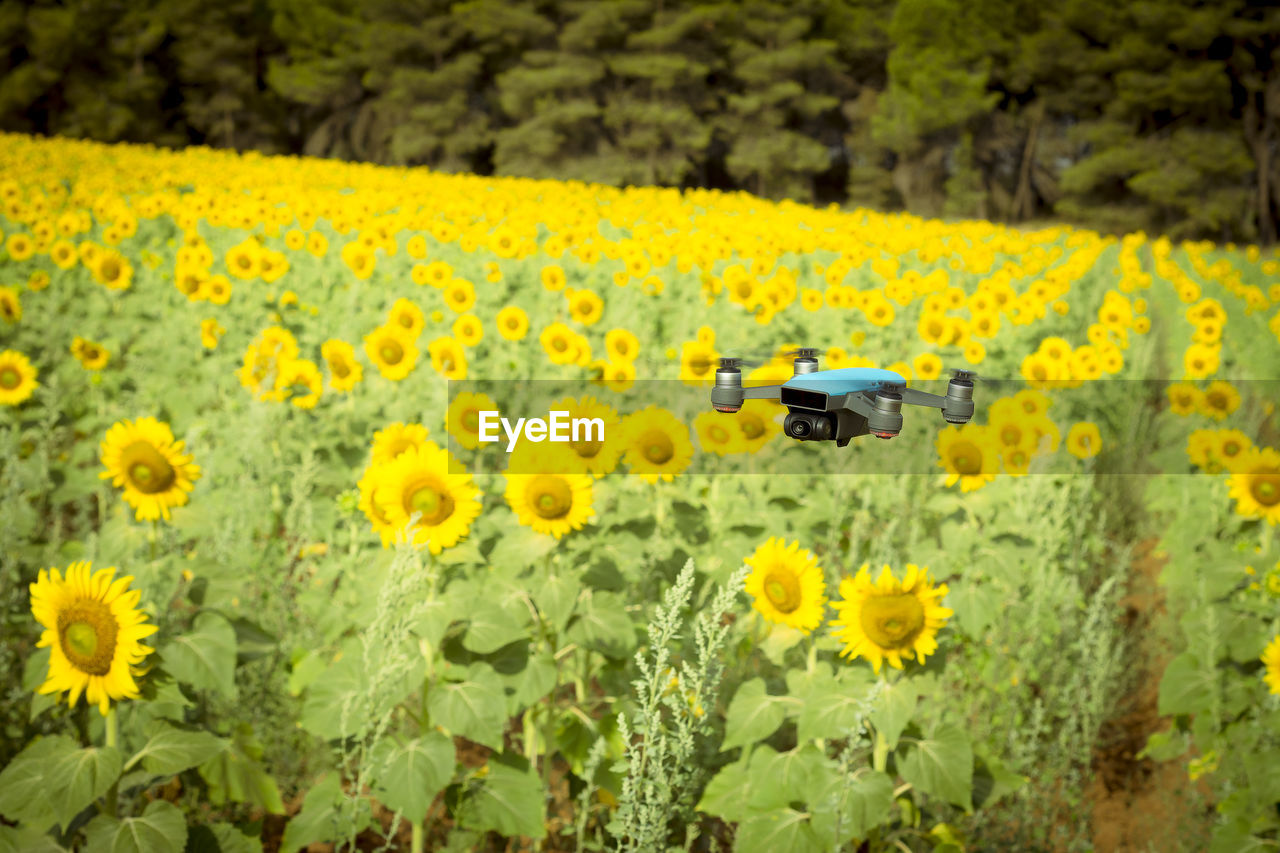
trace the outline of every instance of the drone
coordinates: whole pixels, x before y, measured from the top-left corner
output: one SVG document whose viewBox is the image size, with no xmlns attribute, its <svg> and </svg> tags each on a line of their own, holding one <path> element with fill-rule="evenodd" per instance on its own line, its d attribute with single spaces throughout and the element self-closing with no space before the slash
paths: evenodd
<svg viewBox="0 0 1280 853">
<path fill-rule="evenodd" d="M 743 388 L 740 368 L 745 359 L 730 357 L 721 358 L 710 397 L 714 410 L 724 413 L 737 413 L 748 398 L 778 400 L 789 412 L 784 421 L 784 432 L 793 439 L 804 441 L 835 441 L 838 447 L 845 447 L 852 438 L 870 434 L 882 439 L 889 439 L 899 434 L 903 425 L 902 404 L 907 404 L 941 409 L 944 421 L 958 426 L 968 422 L 974 413 L 973 393 L 976 374 L 965 370 L 954 370 L 945 397 L 907 388 L 903 376 L 888 370 L 861 367 L 819 371 L 816 348 L 801 348 L 785 354 L 795 356 L 793 377 L 781 384 Z"/>
</svg>

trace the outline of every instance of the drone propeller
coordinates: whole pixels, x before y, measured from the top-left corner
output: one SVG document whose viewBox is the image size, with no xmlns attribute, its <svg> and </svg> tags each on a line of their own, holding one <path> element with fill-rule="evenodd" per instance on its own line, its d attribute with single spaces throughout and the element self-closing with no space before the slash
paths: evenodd
<svg viewBox="0 0 1280 853">
<path fill-rule="evenodd" d="M 956 380 L 972 382 L 980 381 L 981 377 L 976 372 L 965 369 L 957 368 L 951 370 L 952 378 Z"/>
</svg>

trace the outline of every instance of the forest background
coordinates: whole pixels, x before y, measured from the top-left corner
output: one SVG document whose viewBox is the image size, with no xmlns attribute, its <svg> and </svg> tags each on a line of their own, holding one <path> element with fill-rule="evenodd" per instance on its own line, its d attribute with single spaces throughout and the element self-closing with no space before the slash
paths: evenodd
<svg viewBox="0 0 1280 853">
<path fill-rule="evenodd" d="M 430 167 L 441 171 L 635 185 L 741 190 L 776 200 L 1013 223 L 1052 219 L 1110 234 L 1143 231 L 1183 239 L 1274 243 L 1280 217 L 1280 14 L 1275 4 L 1154 0 L 1144 2 L 997 0 L 800 0 L 785 3 L 654 0 L 236 0 L 28 1 L 0 3 L 0 130 L 178 147 L 194 145 Z"/>
</svg>

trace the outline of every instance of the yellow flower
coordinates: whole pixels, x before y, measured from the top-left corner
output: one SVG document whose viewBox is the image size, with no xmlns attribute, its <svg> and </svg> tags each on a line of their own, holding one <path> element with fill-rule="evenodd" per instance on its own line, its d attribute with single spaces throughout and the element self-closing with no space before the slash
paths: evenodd
<svg viewBox="0 0 1280 853">
<path fill-rule="evenodd" d="M 648 482 L 655 483 L 659 480 L 670 481 L 691 464 L 694 449 L 689 437 L 687 426 L 667 410 L 652 405 L 628 416 L 621 424 L 627 445 L 624 460 L 632 472 Z"/>
<path fill-rule="evenodd" d="M 1209 384 L 1204 393 L 1198 401 L 1201 413 L 1215 420 L 1222 421 L 1239 407 L 1240 399 L 1239 392 L 1230 384 L 1221 380 L 1215 380 Z"/>
<path fill-rule="evenodd" d="M 117 290 L 125 290 L 131 287 L 133 272 L 133 267 L 126 258 L 114 249 L 108 249 L 99 254 L 93 271 L 95 279 L 101 284 L 110 289 Z"/>
<path fill-rule="evenodd" d="M 941 358 L 934 353 L 924 353 L 914 358 L 912 366 L 917 376 L 922 380 L 935 380 L 941 373 L 942 367 Z"/>
<path fill-rule="evenodd" d="M 449 472 L 461 466 L 448 451 L 428 441 L 424 446 L 409 449 L 390 463 L 372 468 L 374 479 L 371 495 L 394 538 L 409 530 L 408 541 L 418 547 L 426 547 L 435 555 L 455 545 L 468 534 L 471 524 L 480 513 L 479 490 L 474 486 L 470 474 Z M 419 517 L 411 529 L 407 527 L 415 514 Z M 384 532 L 384 545 L 389 543 Z"/>
<path fill-rule="evenodd" d="M 426 283 L 438 289 L 443 289 L 449 284 L 453 277 L 453 269 L 448 263 L 441 261 L 436 261 L 427 265 L 424 272 Z"/>
<path fill-rule="evenodd" d="M 1268 685 L 1271 694 L 1280 694 L 1280 636 L 1277 636 L 1268 644 L 1260 658 L 1264 665 L 1264 682 Z"/>
<path fill-rule="evenodd" d="M 734 418 L 726 413 L 710 411 L 700 413 L 694 420 L 694 431 L 698 436 L 701 447 L 704 451 L 714 453 L 721 456 L 740 452 L 745 441 Z"/>
<path fill-rule="evenodd" d="M 578 289 L 569 298 L 569 308 L 571 317 L 576 321 L 584 325 L 593 325 L 600 320 L 603 313 L 603 300 L 595 293 L 587 289 Z"/>
<path fill-rule="evenodd" d="M 870 662 L 878 674 L 885 659 L 895 668 L 903 669 L 903 659 L 916 659 L 922 663 L 937 650 L 936 635 L 954 612 L 938 603 L 949 592 L 946 585 L 932 586 L 928 578 L 928 569 L 907 564 L 904 578 L 899 582 L 888 565 L 884 566 L 878 579 L 872 583 L 868 564 L 864 564 L 855 578 L 843 578 L 839 586 L 843 600 L 833 604 L 840 617 L 830 623 L 837 629 L 833 634 L 845 645 L 840 654 L 852 660 L 861 656 Z"/>
<path fill-rule="evenodd" d="M 432 362 L 433 368 L 436 372 L 447 379 L 459 381 L 466 379 L 468 364 L 465 351 L 458 341 L 450 337 L 439 337 L 428 346 L 428 352 Z"/>
<path fill-rule="evenodd" d="M 135 510 L 137 520 L 171 520 L 170 508 L 185 505 L 202 471 L 184 451 L 184 441 L 176 441 L 169 425 L 151 417 L 119 421 L 110 428 L 100 446 L 102 462 L 106 470 L 100 473 L 100 479 L 111 479 L 114 486 L 123 488 L 123 497 Z"/>
<path fill-rule="evenodd" d="M 390 310 L 387 325 L 394 327 L 405 337 L 416 340 L 425 326 L 425 317 L 420 308 L 406 298 L 398 298 Z"/>
<path fill-rule="evenodd" d="M 571 423 L 579 418 L 593 422 L 575 435 L 571 432 L 567 446 L 575 454 L 582 471 L 601 477 L 615 470 L 626 447 L 625 436 L 618 413 L 613 407 L 601 402 L 590 396 L 578 398 L 567 397 L 557 401 L 551 406 L 551 411 L 565 411 Z"/>
<path fill-rule="evenodd" d="M 258 276 L 260 268 L 261 247 L 255 240 L 247 239 L 229 249 L 225 256 L 224 261 L 229 272 L 233 276 L 242 280 L 251 280 Z"/>
<path fill-rule="evenodd" d="M 379 327 L 364 338 L 364 349 L 367 356 L 383 377 L 392 381 L 399 381 L 408 376 L 416 364 L 419 353 L 416 345 L 413 340 L 404 336 L 399 328 L 387 325 Z"/>
<path fill-rule="evenodd" d="M 553 292 L 562 290 L 566 282 L 566 276 L 562 267 L 558 265 L 548 265 L 541 270 L 540 276 L 543 286 L 548 290 Z"/>
<path fill-rule="evenodd" d="M 952 486 L 959 480 L 963 494 L 975 490 L 993 480 L 999 471 L 1001 456 L 998 442 L 988 429 L 970 422 L 961 427 L 950 426 L 940 432 L 936 445 L 939 456 L 939 465 L 947 471 L 946 486 Z"/>
<path fill-rule="evenodd" d="M 0 353 L 0 404 L 15 406 L 29 399 L 40 384 L 36 379 L 38 373 L 26 356 L 16 350 L 6 350 Z"/>
<path fill-rule="evenodd" d="M 1095 456 L 1100 450 L 1102 445 L 1099 428 L 1093 422 L 1081 422 L 1073 425 L 1067 437 L 1067 451 L 1081 460 Z"/>
<path fill-rule="evenodd" d="M 753 606 L 767 621 L 786 625 L 807 635 L 819 626 L 823 619 L 826 601 L 823 573 L 811 551 L 800 549 L 798 540 L 787 545 L 782 538 L 774 537 L 759 546 L 744 562 L 753 569 L 745 581 L 745 591 L 753 597 Z"/>
<path fill-rule="evenodd" d="M 372 444 L 372 466 L 380 466 L 393 461 L 401 455 L 411 449 L 425 447 L 428 443 L 428 428 L 420 423 L 408 424 L 396 422 L 375 433 Z"/>
<path fill-rule="evenodd" d="M 476 299 L 474 288 L 471 282 L 465 279 L 458 278 L 453 280 L 444 290 L 444 298 L 446 305 L 456 313 L 464 313 L 468 311 L 474 306 Z"/>
<path fill-rule="evenodd" d="M 1236 512 L 1245 517 L 1266 519 L 1271 525 L 1280 524 L 1280 453 L 1271 447 L 1261 448 L 1255 447 L 1245 452 L 1237 465 L 1233 465 L 1233 471 L 1229 480 L 1230 497 L 1237 501 Z"/>
<path fill-rule="evenodd" d="M 227 330 L 219 324 L 216 318 L 207 318 L 201 322 L 200 332 L 202 345 L 207 349 L 211 350 L 216 349 L 220 338 Z"/>
<path fill-rule="evenodd" d="M 579 463 L 570 452 L 557 445 L 540 446 L 522 442 L 509 461 L 509 471 L 505 474 L 507 485 L 504 495 L 520 524 L 558 539 L 572 531 L 581 529 L 595 513 L 593 507 L 593 477 L 575 470 Z"/>
<path fill-rule="evenodd" d="M 1170 401 L 1170 410 L 1176 414 L 1183 416 L 1188 415 L 1202 407 L 1202 393 L 1195 385 L 1189 382 L 1179 382 L 1168 385 L 1166 393 Z"/>
<path fill-rule="evenodd" d="M 29 235 L 21 233 L 14 233 L 9 236 L 6 242 L 6 248 L 11 258 L 16 261 L 23 261 L 28 259 L 35 253 L 35 244 Z"/>
<path fill-rule="evenodd" d="M 338 339 L 331 339 L 322 344 L 321 353 L 330 371 L 330 386 L 334 391 L 344 392 L 352 390 L 363 378 L 363 367 L 356 359 L 353 346 L 348 342 Z"/>
<path fill-rule="evenodd" d="M 447 432 L 466 449 L 477 449 L 480 443 L 479 431 L 480 427 L 479 419 L 481 411 L 497 411 L 497 404 L 485 393 L 461 392 L 451 401 L 447 411 Z"/>
<path fill-rule="evenodd" d="M 306 248 L 309 254 L 317 258 L 325 258 L 328 248 L 328 239 L 321 233 L 313 230 L 307 237 Z"/>
<path fill-rule="evenodd" d="M 718 355 L 714 348 L 711 344 L 695 340 L 682 345 L 681 354 L 680 379 L 687 385 L 699 386 L 708 384 L 714 379 L 715 371 L 718 361 Z"/>
<path fill-rule="evenodd" d="M 474 347 L 483 340 L 483 328 L 480 320 L 475 314 L 463 314 L 456 319 L 453 325 L 452 330 L 454 336 L 460 344 L 466 347 Z"/>
<path fill-rule="evenodd" d="M 1233 429 L 1231 430 L 1218 430 L 1216 434 L 1217 444 L 1214 451 L 1228 470 L 1234 470 L 1234 466 L 1247 457 L 1247 453 L 1253 446 L 1252 441 L 1242 431 Z"/>
<path fill-rule="evenodd" d="M 529 328 L 529 320 L 527 314 L 520 308 L 516 306 L 507 306 L 499 311 L 496 318 L 498 332 L 505 339 L 511 341 L 519 341 L 525 337 Z"/>
<path fill-rule="evenodd" d="M 41 569 L 36 583 L 30 585 L 32 615 L 45 629 L 37 646 L 50 648 L 49 673 L 37 692 L 41 694 L 68 692 L 68 706 L 74 707 L 83 693 L 89 705 L 96 705 L 103 716 L 108 715 L 111 700 L 136 699 L 141 695 L 134 680 L 138 666 L 153 650 L 140 642 L 157 631 L 157 626 L 145 624 L 146 617 L 137 607 L 141 591 L 127 589 L 134 578 L 127 576 L 115 580 L 115 567 L 92 572 L 90 562 L 75 562 L 68 567 L 64 579 L 57 568 Z"/>
<path fill-rule="evenodd" d="M 280 400 L 289 399 L 294 406 L 304 409 L 314 408 L 322 395 L 323 381 L 316 363 L 305 359 L 291 359 L 283 364 L 278 371 L 276 381 L 276 389 Z"/>
<path fill-rule="evenodd" d="M 20 321 L 23 315 L 19 294 L 16 288 L 10 287 L 0 287 L 0 317 L 10 323 L 16 323 Z"/>
<path fill-rule="evenodd" d="M 88 370 L 99 370 L 106 366 L 109 360 L 109 352 L 100 344 L 76 336 L 71 346 L 71 351 L 75 358 Z"/>
<path fill-rule="evenodd" d="M 575 363 L 578 359 L 579 355 L 573 331 L 562 322 L 554 322 L 544 329 L 540 336 L 540 343 L 553 364 L 562 365 Z"/>
</svg>

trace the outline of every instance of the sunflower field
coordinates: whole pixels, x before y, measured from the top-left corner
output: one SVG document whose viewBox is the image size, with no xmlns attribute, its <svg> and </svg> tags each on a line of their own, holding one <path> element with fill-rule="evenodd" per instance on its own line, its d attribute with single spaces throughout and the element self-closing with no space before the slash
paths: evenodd
<svg viewBox="0 0 1280 853">
<path fill-rule="evenodd" d="M 1035 230 L 768 202 L 747 195 L 464 176 L 325 160 L 0 135 L 0 659 L 0 851 L 544 850 L 710 851 L 1263 850 L 1280 846 L 1280 265 L 1280 251 L 1047 227 Z M 746 386 L 786 381 L 794 347 L 818 347 L 822 368 L 881 367 L 939 395 L 956 367 L 978 373 L 973 421 L 949 427 L 934 409 L 908 407 L 901 435 L 837 446 L 785 437 L 780 404 L 752 399 L 735 415 L 712 410 L 708 397 L 720 356 L 747 356 Z M 604 427 L 557 443 L 489 430 L 492 411 L 515 420 L 560 412 Z M 1122 794 L 1155 809 L 1143 834 L 1117 838 L 1114 804 Z"/>
</svg>

